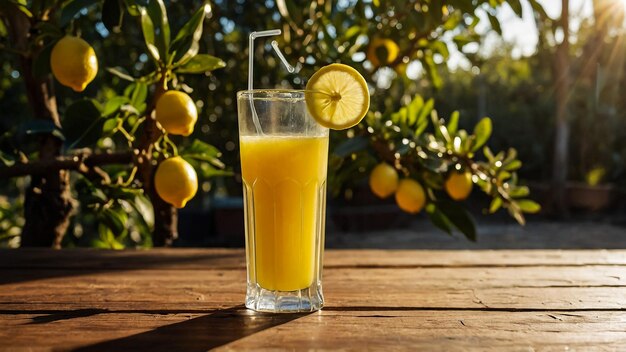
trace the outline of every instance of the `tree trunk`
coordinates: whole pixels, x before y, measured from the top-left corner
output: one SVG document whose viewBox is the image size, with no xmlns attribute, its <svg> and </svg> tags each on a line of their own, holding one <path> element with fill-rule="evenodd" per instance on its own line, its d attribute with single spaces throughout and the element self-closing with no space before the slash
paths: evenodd
<svg viewBox="0 0 626 352">
<path fill-rule="evenodd" d="M 70 193 L 69 172 L 65 170 L 60 170 L 32 176 L 30 184 L 26 192 L 24 211 L 25 222 L 21 237 L 21 247 L 49 247 L 60 248 L 62 239 L 69 225 L 70 217 L 74 208 L 74 203 Z M 10 23 L 9 29 L 13 47 L 23 52 L 20 58 L 21 73 L 25 83 L 29 104 L 33 108 L 34 118 L 50 122 L 57 127 L 61 127 L 51 76 L 35 77 L 33 70 L 33 59 L 41 48 L 41 43 L 37 43 L 34 49 L 30 50 L 31 32 L 33 23 L 18 10 L 9 7 L 7 18 Z M 50 133 L 42 136 L 40 141 L 39 160 L 53 159 L 61 154 L 62 141 Z"/>
<path fill-rule="evenodd" d="M 558 45 L 555 57 L 555 82 L 556 116 L 553 170 L 552 174 L 553 198 L 553 205 L 558 214 L 562 216 L 567 215 L 567 208 L 565 188 L 568 174 L 569 125 L 568 116 L 568 106 L 570 89 L 569 31 L 569 0 L 562 0 L 562 12 L 560 20 L 560 26 L 563 32 L 563 38 L 562 43 Z"/>
<path fill-rule="evenodd" d="M 159 82 L 154 94 L 152 106 L 147 113 L 142 138 L 140 142 L 140 148 L 141 152 L 137 162 L 139 174 L 142 181 L 145 194 L 149 196 L 154 210 L 154 227 L 152 237 L 153 246 L 160 247 L 167 246 L 171 246 L 178 237 L 177 226 L 178 228 L 178 217 L 177 209 L 160 198 L 156 192 L 153 181 L 156 168 L 156 164 L 152 158 L 152 144 L 159 138 L 160 134 L 153 116 L 152 112 L 157 100 L 165 91 L 164 82 Z"/>
</svg>

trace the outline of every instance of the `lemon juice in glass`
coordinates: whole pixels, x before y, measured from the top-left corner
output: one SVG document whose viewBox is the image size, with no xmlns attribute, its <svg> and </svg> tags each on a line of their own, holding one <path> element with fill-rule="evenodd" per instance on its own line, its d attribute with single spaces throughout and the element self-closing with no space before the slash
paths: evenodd
<svg viewBox="0 0 626 352">
<path fill-rule="evenodd" d="M 309 79 L 306 90 L 252 89 L 252 56 L 249 63 L 249 89 L 237 93 L 240 151 L 244 198 L 247 274 L 246 307 L 257 311 L 278 312 L 303 312 L 321 309 L 324 302 L 322 287 L 322 259 L 324 246 L 328 144 L 329 129 L 341 129 L 353 126 L 361 120 L 369 108 L 369 93 L 364 78 L 355 70 L 342 64 L 333 64 L 322 68 Z M 279 30 L 250 33 L 250 48 L 252 53 L 254 38 L 281 34 Z M 293 71 L 273 41 L 272 46 L 289 71 Z"/>
<path fill-rule="evenodd" d="M 324 230 L 328 144 L 328 129 L 318 124 L 307 112 L 304 91 L 286 90 L 254 90 L 238 92 L 241 169 L 244 189 L 246 247 L 248 268 L 247 307 L 259 311 L 313 311 L 321 308 L 323 304 L 321 281 L 322 253 L 324 243 Z M 259 132 L 254 121 L 254 113 L 258 118 Z"/>
</svg>

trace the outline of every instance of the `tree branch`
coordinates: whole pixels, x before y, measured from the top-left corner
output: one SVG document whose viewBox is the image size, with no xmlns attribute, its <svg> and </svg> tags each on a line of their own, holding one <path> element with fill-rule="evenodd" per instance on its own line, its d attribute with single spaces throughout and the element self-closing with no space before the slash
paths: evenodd
<svg viewBox="0 0 626 352">
<path fill-rule="evenodd" d="M 0 167 L 0 179 L 14 177 L 38 174 L 42 174 L 48 172 L 62 170 L 80 170 L 86 167 L 88 168 L 100 165 L 113 164 L 130 164 L 133 160 L 134 154 L 128 150 L 128 152 L 91 154 L 91 152 L 85 152 L 81 154 L 66 156 L 58 156 L 53 159 L 40 160 L 24 163 L 17 163 L 11 166 L 4 167 Z"/>
</svg>

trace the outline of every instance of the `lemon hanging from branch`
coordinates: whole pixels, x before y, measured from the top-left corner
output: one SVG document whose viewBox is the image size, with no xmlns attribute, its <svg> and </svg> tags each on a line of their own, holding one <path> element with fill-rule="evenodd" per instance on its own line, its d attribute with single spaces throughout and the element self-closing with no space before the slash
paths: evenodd
<svg viewBox="0 0 626 352">
<path fill-rule="evenodd" d="M 380 198 L 385 198 L 393 194 L 397 189 L 399 181 L 399 177 L 395 167 L 383 162 L 377 165 L 372 171 L 370 175 L 369 182 L 370 187 L 373 193 Z"/>
<path fill-rule="evenodd" d="M 426 195 L 422 186 L 416 181 L 407 177 L 399 182 L 395 197 L 397 205 L 404 211 L 408 213 L 415 214 L 420 212 L 426 203 Z"/>
<path fill-rule="evenodd" d="M 473 184 L 472 181 L 472 175 L 469 171 L 462 172 L 452 171 L 444 183 L 444 187 L 449 196 L 453 199 L 457 201 L 463 200 L 467 198 L 471 192 Z"/>
<path fill-rule="evenodd" d="M 186 136 L 190 135 L 193 131 L 198 117 L 197 113 L 197 109 L 192 99 L 186 93 L 172 90 L 166 92 L 158 99 L 155 110 L 155 117 L 157 122 L 162 126 L 164 130 L 170 134 Z"/>
<path fill-rule="evenodd" d="M 157 168 L 154 179 L 154 184 L 156 191 L 160 198 L 177 208 L 183 208 L 189 200 L 195 196 L 198 186 L 197 174 L 191 165 L 180 156 L 175 156 L 162 161 Z"/>
<path fill-rule="evenodd" d="M 86 87 L 95 77 L 98 71 L 98 61 L 93 48 L 84 40 L 80 38 L 72 36 L 65 36 L 56 43 L 52 50 L 50 60 L 50 64 L 52 72 L 56 79 L 63 85 L 71 88 L 77 92 L 82 92 Z"/>
</svg>

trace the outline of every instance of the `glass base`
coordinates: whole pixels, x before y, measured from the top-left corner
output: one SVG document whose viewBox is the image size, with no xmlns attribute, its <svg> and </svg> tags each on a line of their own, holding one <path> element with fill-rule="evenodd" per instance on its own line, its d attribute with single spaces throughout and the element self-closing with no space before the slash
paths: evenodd
<svg viewBox="0 0 626 352">
<path fill-rule="evenodd" d="M 272 291 L 264 289 L 256 284 L 248 284 L 246 299 L 246 307 L 253 310 L 261 312 L 284 313 L 309 312 L 320 310 L 323 306 L 324 301 L 321 284 L 316 284 L 304 289 L 292 291 Z"/>
</svg>

